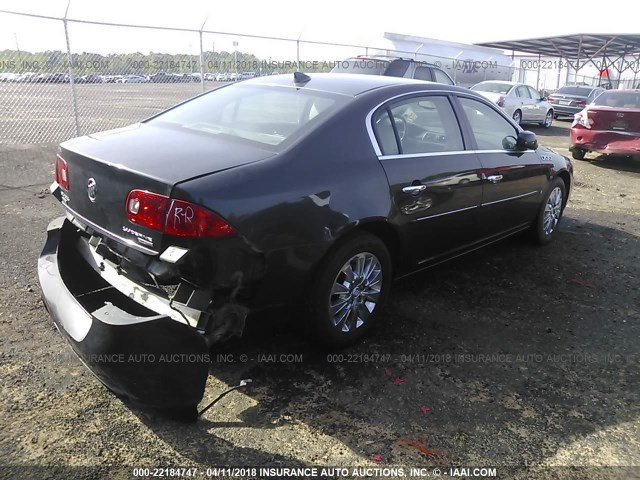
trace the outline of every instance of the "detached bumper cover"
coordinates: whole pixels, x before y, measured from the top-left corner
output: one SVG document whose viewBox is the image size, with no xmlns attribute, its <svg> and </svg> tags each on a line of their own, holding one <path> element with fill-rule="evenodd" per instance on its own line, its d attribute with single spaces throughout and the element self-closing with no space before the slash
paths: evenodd
<svg viewBox="0 0 640 480">
<path fill-rule="evenodd" d="M 96 377 L 114 392 L 142 405 L 163 408 L 171 408 L 197 405 L 202 400 L 210 361 L 208 348 L 202 335 L 195 329 L 163 315 L 158 315 L 135 303 L 124 295 L 109 288 L 102 290 L 93 288 L 85 293 L 78 293 L 88 284 L 95 285 L 102 281 L 101 277 L 88 266 L 79 255 L 73 255 L 73 245 L 78 236 L 75 227 L 63 217 L 50 222 L 46 243 L 38 262 L 38 272 L 44 301 L 57 328 L 70 344 L 77 355 Z"/>
</svg>

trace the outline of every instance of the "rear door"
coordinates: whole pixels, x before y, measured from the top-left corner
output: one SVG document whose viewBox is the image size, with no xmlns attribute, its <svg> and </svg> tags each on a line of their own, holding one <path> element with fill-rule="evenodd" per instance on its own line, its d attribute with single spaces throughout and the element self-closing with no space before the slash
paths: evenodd
<svg viewBox="0 0 640 480">
<path fill-rule="evenodd" d="M 520 102 L 523 122 L 528 122 L 532 121 L 536 119 L 536 114 L 534 108 L 533 100 L 530 95 L 527 87 L 523 85 L 520 85 L 515 88 L 515 92 L 516 96 Z"/>
<path fill-rule="evenodd" d="M 468 129 L 473 142 L 477 157 L 482 167 L 481 175 L 483 187 L 481 207 L 477 212 L 482 236 L 489 237 L 525 225 L 533 221 L 537 213 L 542 193 L 548 182 L 548 172 L 535 151 L 531 150 L 521 151 L 515 149 L 516 141 L 519 130 L 496 109 L 483 101 L 460 95 L 458 100 L 461 111 L 459 115 Z"/>
<path fill-rule="evenodd" d="M 466 151 L 459 123 L 454 112 L 450 99 L 447 95 L 423 94 L 418 96 L 409 96 L 385 105 L 376 111 L 371 120 L 381 152 L 379 158 L 388 178 L 393 206 L 391 217 L 406 241 L 411 246 L 409 254 L 416 263 L 427 263 L 446 253 L 454 251 L 478 239 L 475 221 L 475 211 L 480 205 L 482 198 L 481 164 L 473 151 Z"/>
</svg>

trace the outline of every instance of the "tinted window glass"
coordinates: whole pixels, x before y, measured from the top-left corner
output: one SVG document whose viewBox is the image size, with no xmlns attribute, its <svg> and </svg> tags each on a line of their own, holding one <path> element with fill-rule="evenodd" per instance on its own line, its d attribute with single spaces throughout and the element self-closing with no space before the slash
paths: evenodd
<svg viewBox="0 0 640 480">
<path fill-rule="evenodd" d="M 561 94 L 573 95 L 584 96 L 588 96 L 592 88 L 588 87 L 568 86 L 559 88 L 556 93 Z"/>
<path fill-rule="evenodd" d="M 237 84 L 215 90 L 168 111 L 149 121 L 149 123 L 163 123 L 230 139 L 253 142 L 265 145 L 277 146 L 287 139 L 294 138 L 305 126 L 310 128 L 322 118 L 329 116 L 348 100 L 344 97 L 310 90 Z"/>
<path fill-rule="evenodd" d="M 414 78 L 419 80 L 432 81 L 431 70 L 431 69 L 427 67 L 423 67 L 417 66 L 414 73 Z"/>
<path fill-rule="evenodd" d="M 514 149 L 516 143 L 517 131 L 508 121 L 492 108 L 481 102 L 473 99 L 465 98 L 459 98 L 468 119 L 479 150 L 509 150 Z"/>
<path fill-rule="evenodd" d="M 465 150 L 459 126 L 449 100 L 443 96 L 429 96 L 413 98 L 393 105 L 391 109 L 394 122 L 400 138 L 401 148 L 401 153 L 406 154 L 430 153 Z"/>
<path fill-rule="evenodd" d="M 516 94 L 518 97 L 525 98 L 531 98 L 527 87 L 525 86 L 518 86 L 516 89 Z"/>
<path fill-rule="evenodd" d="M 435 78 L 435 82 L 450 85 L 454 84 L 447 74 L 440 70 L 434 67 L 433 71 Z"/>
<path fill-rule="evenodd" d="M 376 138 L 383 155 L 391 155 L 399 153 L 398 146 L 390 117 L 386 108 L 376 113 L 373 118 L 373 125 Z"/>
</svg>

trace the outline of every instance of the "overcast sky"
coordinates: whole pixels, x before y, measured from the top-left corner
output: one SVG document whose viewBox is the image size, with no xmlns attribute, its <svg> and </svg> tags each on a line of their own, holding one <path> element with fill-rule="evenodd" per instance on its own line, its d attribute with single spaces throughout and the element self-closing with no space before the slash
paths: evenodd
<svg viewBox="0 0 640 480">
<path fill-rule="evenodd" d="M 198 29 L 206 19 L 205 29 L 225 32 L 244 33 L 374 46 L 380 45 L 383 33 L 387 31 L 465 43 L 537 37 L 560 34 L 585 33 L 632 33 L 638 30 L 637 16 L 618 8 L 596 8 L 597 15 L 587 14 L 572 2 L 545 0 L 526 2 L 499 0 L 429 2 L 422 0 L 408 0 L 391 2 L 332 0 L 235 0 L 229 1 L 181 0 L 177 2 L 162 2 L 154 0 L 71 0 L 68 18 L 124 23 L 193 28 Z M 74 52 L 122 53 L 137 52 L 197 53 L 199 49 L 199 36 L 192 34 L 70 24 L 70 40 Z M 18 46 L 22 50 L 35 51 L 65 49 L 64 36 L 61 22 L 30 19 L 0 13 L 0 50 Z M 238 39 L 222 36 L 204 35 L 204 50 L 234 50 L 233 41 L 238 40 L 237 50 L 257 53 L 264 58 L 273 55 L 274 59 L 295 59 L 295 43 Z M 0 0 L 0 9 L 63 17 L 68 0 Z M 304 59 L 328 55 L 323 48 L 305 46 Z M 347 49 L 333 49 L 330 55 L 339 59 L 355 53 Z"/>
</svg>

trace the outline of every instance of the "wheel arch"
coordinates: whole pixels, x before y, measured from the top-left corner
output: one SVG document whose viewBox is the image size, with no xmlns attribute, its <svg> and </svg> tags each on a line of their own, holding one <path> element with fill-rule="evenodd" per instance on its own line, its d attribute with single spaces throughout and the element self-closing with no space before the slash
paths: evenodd
<svg viewBox="0 0 640 480">
<path fill-rule="evenodd" d="M 564 202 L 566 206 L 566 204 L 568 200 L 572 185 L 571 184 L 571 176 L 569 172 L 565 170 L 562 170 L 556 174 L 555 178 L 559 178 L 563 181 L 565 185 L 566 193 Z"/>
</svg>

